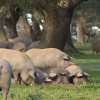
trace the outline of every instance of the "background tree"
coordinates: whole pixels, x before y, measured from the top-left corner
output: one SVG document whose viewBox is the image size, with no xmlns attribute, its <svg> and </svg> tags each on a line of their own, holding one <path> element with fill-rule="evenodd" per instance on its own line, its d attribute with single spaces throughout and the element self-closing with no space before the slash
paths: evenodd
<svg viewBox="0 0 100 100">
<path fill-rule="evenodd" d="M 32 40 L 32 41 L 36 41 L 37 39 L 37 37 L 32 29 L 32 26 L 28 24 L 27 19 L 25 15 L 23 15 L 23 17 L 22 15 L 18 21 L 17 26 L 18 31 L 19 29 L 18 34 L 18 36 L 25 37 L 26 37 Z"/>
<path fill-rule="evenodd" d="M 4 14 L 6 11 L 3 5 L 5 1 L 1 0 L 0 3 L 0 41 L 3 41 L 8 40 L 5 33 L 4 32 L 3 27 L 4 29 L 3 24 L 3 18 Z"/>
<path fill-rule="evenodd" d="M 73 0 L 75 1 L 71 0 L 50 0 L 52 1 L 46 0 L 32 0 L 34 4 L 40 8 L 41 8 L 41 9 L 44 13 L 45 18 L 44 21 L 43 25 L 44 31 L 44 32 L 41 39 L 40 43 L 38 47 L 41 48 L 47 48 L 52 47 L 57 48 L 61 50 L 63 50 L 67 39 L 68 35 L 70 31 L 70 26 L 71 18 L 70 18 L 73 12 L 73 9 L 84 0 Z"/>
<path fill-rule="evenodd" d="M 9 35 L 8 33 L 8 38 L 12 38 L 12 39 L 18 36 L 18 34 L 16 28 L 17 23 L 21 15 L 26 15 L 26 13 L 30 12 L 34 8 L 30 8 L 33 7 L 29 5 L 31 5 L 29 1 L 30 0 L 24 0 L 20 2 L 20 0 L 7 0 L 9 1 L 5 0 L 5 2 L 0 3 L 5 6 L 3 7 L 6 8 L 7 13 L 5 14 L 4 19 L 4 23 L 7 27 L 8 31 Z M 31 34 L 32 32 L 31 33 L 27 33 L 27 31 L 24 36 L 28 36 L 28 34 L 31 35 L 32 38 L 32 36 Z M 31 27 L 26 27 L 31 29 L 28 30 L 32 30 L 31 31 L 33 30 L 31 28 L 33 27 L 29 28 Z"/>
<path fill-rule="evenodd" d="M 87 35 L 89 37 L 90 36 L 90 32 L 89 31 L 91 27 L 96 25 L 97 27 L 98 25 L 98 21 L 100 18 L 99 14 L 100 10 L 100 2 L 97 1 L 99 0 L 88 0 L 87 2 L 83 2 L 77 6 L 74 10 L 73 18 L 74 16 L 73 20 L 75 20 L 72 22 L 76 22 L 77 32 L 77 44 L 80 45 L 78 44 L 82 45 L 86 44 L 86 41 L 84 41 L 85 38 L 83 37 Z M 84 26 L 83 24 L 84 22 Z M 90 24 L 91 22 L 91 26 Z"/>
<path fill-rule="evenodd" d="M 5 14 L 4 23 L 6 26 L 8 30 L 8 38 L 13 39 L 17 37 L 18 37 L 17 30 L 16 29 L 16 25 L 22 13 L 22 9 L 17 5 L 15 5 L 11 3 L 12 4 L 9 4 L 10 7 L 8 11 L 7 10 L 7 14 Z M 7 15 L 8 15 L 8 16 L 7 17 Z"/>
<path fill-rule="evenodd" d="M 87 27 L 89 31 L 90 30 L 94 22 L 95 22 L 95 25 L 98 25 L 98 22 L 100 18 L 97 15 L 99 15 L 99 10 L 97 10 L 100 6 L 96 5 L 99 4 L 97 0 L 89 0 L 86 2 L 81 2 L 85 0 L 81 0 L 42 0 L 23 0 L 21 3 L 20 0 L 1 0 L 0 3 L 4 8 L 5 6 L 6 12 L 8 9 L 8 12 L 5 18 L 5 24 L 9 30 L 10 32 L 9 32 L 11 36 L 13 38 L 17 36 L 22 36 L 23 32 L 20 32 L 19 35 L 16 32 L 16 26 L 19 19 L 21 17 L 27 13 L 31 13 L 34 17 L 33 16 L 34 31 L 32 31 L 32 28 L 27 26 L 29 32 L 24 32 L 24 36 L 28 37 L 28 36 L 32 37 L 31 39 L 35 37 L 32 35 L 39 33 L 39 35 L 41 38 L 41 39 L 40 43 L 38 47 L 41 48 L 45 48 L 52 47 L 57 48 L 61 50 L 65 47 L 66 44 L 67 48 L 67 49 L 71 47 L 72 49 L 76 51 L 76 50 L 73 44 L 71 37 L 73 27 L 73 24 L 74 26 L 73 22 L 77 22 L 77 26 L 81 26 L 80 28 L 80 32 L 77 33 L 87 34 Z M 42 37 L 41 36 L 41 32 L 37 31 L 39 29 L 39 25 L 38 24 L 44 25 L 43 26 L 43 33 Z M 84 44 L 84 36 L 83 34 L 81 38 L 82 39 L 78 38 L 79 39 L 78 44 Z M 8 23 L 9 22 L 9 20 L 7 21 L 10 17 L 10 20 L 12 17 L 12 21 L 10 21 L 11 22 L 15 22 L 11 25 L 11 23 Z M 91 21 L 89 20 L 95 18 L 96 15 L 96 19 L 97 20 L 93 22 L 93 20 Z M 45 21 L 42 23 L 41 24 L 41 19 Z M 81 19 L 82 16 L 82 20 L 80 20 L 78 22 L 78 19 Z M 80 43 L 80 40 L 82 40 L 83 43 Z M 15 15 L 18 18 L 14 18 Z M 86 33 L 85 31 L 83 32 L 82 30 L 86 30 Z M 15 33 L 14 31 L 12 32 L 12 30 L 15 30 Z M 73 13 L 74 11 L 74 15 L 73 17 Z M 38 22 L 37 24 L 34 22 Z M 79 24 L 79 22 L 83 22 Z M 11 33 L 12 33 L 14 34 L 11 35 Z M 73 30 L 77 29 L 74 27 L 75 29 Z M 11 3 L 9 2 L 12 1 Z M 83 17 L 84 15 L 84 19 Z M 77 19 L 77 21 L 75 20 Z M 8 24 L 7 26 L 7 22 Z M 14 29 L 13 27 L 14 25 Z M 71 26 L 72 26 L 71 28 L 70 27 Z M 71 29 L 71 31 L 69 30 Z M 73 20 L 74 18 L 74 21 Z M 10 26 L 12 27 L 9 27 Z"/>
</svg>

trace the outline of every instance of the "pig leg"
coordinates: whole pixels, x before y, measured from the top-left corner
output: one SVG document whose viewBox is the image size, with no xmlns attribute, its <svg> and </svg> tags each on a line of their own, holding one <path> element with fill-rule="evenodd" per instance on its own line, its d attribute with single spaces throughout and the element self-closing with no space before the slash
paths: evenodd
<svg viewBox="0 0 100 100">
<path fill-rule="evenodd" d="M 24 81 L 22 79 L 21 81 L 21 85 L 26 85 Z"/>
<path fill-rule="evenodd" d="M 61 82 L 61 77 L 59 76 L 54 82 L 53 80 L 53 84 L 60 84 Z"/>
<path fill-rule="evenodd" d="M 11 78 L 11 83 L 15 84 L 15 79 L 13 78 Z"/>
<path fill-rule="evenodd" d="M 19 82 L 18 79 L 18 72 L 14 72 L 13 75 L 15 80 L 15 84 L 17 84 Z"/>
<path fill-rule="evenodd" d="M 3 93 L 3 100 L 7 100 L 7 98 L 8 90 L 4 89 L 2 89 Z"/>
<path fill-rule="evenodd" d="M 15 84 L 15 79 L 13 74 L 12 72 L 11 79 L 11 83 Z"/>
</svg>

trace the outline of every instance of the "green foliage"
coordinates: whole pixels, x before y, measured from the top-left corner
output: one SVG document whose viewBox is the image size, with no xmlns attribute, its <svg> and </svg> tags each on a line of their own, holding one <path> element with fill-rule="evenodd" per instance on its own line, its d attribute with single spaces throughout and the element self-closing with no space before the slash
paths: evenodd
<svg viewBox="0 0 100 100">
<path fill-rule="evenodd" d="M 90 79 L 90 83 L 86 84 L 84 84 L 76 86 L 65 86 L 61 84 L 57 85 L 43 85 L 45 84 L 39 85 L 29 86 L 13 85 L 12 83 L 10 90 L 8 94 L 8 100 L 100 100 L 100 68 L 100 54 L 92 54 L 91 47 L 90 49 L 92 40 L 89 40 L 89 43 L 87 45 L 81 46 L 74 46 L 83 54 L 76 54 L 70 53 L 68 54 L 74 58 L 73 61 L 74 62 L 76 63 L 81 67 L 89 74 L 90 74 L 89 81 Z M 0 96 L 0 100 L 2 100 L 2 93 Z M 77 41 L 74 41 L 74 45 L 76 42 Z"/>
</svg>

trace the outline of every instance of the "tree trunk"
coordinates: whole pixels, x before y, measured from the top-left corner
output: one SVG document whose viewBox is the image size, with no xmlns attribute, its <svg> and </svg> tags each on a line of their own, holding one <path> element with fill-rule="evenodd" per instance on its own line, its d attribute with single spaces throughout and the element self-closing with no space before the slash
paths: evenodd
<svg viewBox="0 0 100 100">
<path fill-rule="evenodd" d="M 9 17 L 11 18 L 6 18 L 5 20 L 5 24 L 7 28 L 8 32 L 7 38 L 8 37 L 9 39 L 13 39 L 19 36 L 18 35 L 17 33 L 15 19 L 14 21 L 13 17 Z"/>
<path fill-rule="evenodd" d="M 83 45 L 86 44 L 87 40 L 86 42 L 86 31 L 84 26 L 85 24 L 85 19 L 81 16 L 77 18 L 77 43 L 75 44 L 79 45 Z"/>
<path fill-rule="evenodd" d="M 40 48 L 57 48 L 61 50 L 63 50 L 66 42 L 66 40 L 68 36 L 70 28 L 69 28 L 70 26 L 70 22 L 72 21 L 68 19 L 71 19 L 70 16 L 73 10 L 77 5 L 83 1 L 85 0 L 63 0 L 65 1 L 59 0 L 50 0 L 52 1 L 48 0 L 32 0 L 34 4 L 38 6 L 44 13 L 44 17 L 43 30 L 44 33 L 43 34 L 40 42 L 38 46 Z"/>
<path fill-rule="evenodd" d="M 71 36 L 71 26 L 72 28 L 71 23 L 73 13 L 73 9 L 69 14 L 69 21 L 68 19 L 69 23 L 69 27 L 66 27 L 70 30 L 66 32 L 68 32 L 68 34 L 65 47 L 64 48 L 64 52 L 68 53 L 69 52 L 73 52 L 74 53 L 78 52 L 76 48 L 74 47 Z"/>
<path fill-rule="evenodd" d="M 32 29 L 32 28 L 28 23 L 26 19 L 26 16 L 21 16 L 17 24 L 18 34 L 18 36 L 25 37 L 29 38 L 30 39 L 33 41 L 37 41 L 37 38 L 33 30 Z"/>
<path fill-rule="evenodd" d="M 41 37 L 41 31 L 38 23 L 33 16 L 32 20 L 34 33 L 35 33 L 38 39 L 39 41 Z"/>
<path fill-rule="evenodd" d="M 44 24 L 47 26 L 45 26 L 43 31 L 46 32 L 42 34 L 46 36 L 42 36 L 45 37 L 46 40 L 45 41 L 46 41 L 44 47 L 46 46 L 47 47 L 52 47 L 57 48 L 61 50 L 65 49 L 64 50 L 64 52 L 70 52 L 68 51 L 73 52 L 77 52 L 77 51 L 72 42 L 70 30 L 70 23 L 72 18 L 73 10 L 69 10 L 71 11 L 66 13 L 68 14 L 64 15 L 63 14 L 59 16 L 53 15 L 54 16 L 51 15 L 49 15 L 46 17 L 50 16 L 54 17 L 53 16 L 57 17 L 58 19 L 56 20 L 52 18 L 52 21 L 51 19 L 46 20 L 48 21 L 47 23 L 45 19 Z M 41 43 L 39 44 L 44 45 L 40 42 L 43 41 L 45 40 L 44 39 L 39 42 Z M 50 24 L 51 24 L 51 29 L 50 27 L 49 23 Z M 62 10 L 61 12 L 65 14 Z M 65 46 L 65 42 L 66 40 L 66 44 Z M 50 30 L 48 31 L 47 31 L 45 30 Z M 65 16 L 65 20 L 64 18 Z M 52 22 L 52 24 L 50 23 Z M 47 40 L 46 38 L 47 36 Z M 41 46 L 40 48 L 42 48 Z M 58 28 L 59 27 L 61 28 Z M 48 35 L 47 33 L 48 32 Z M 50 41 L 52 42 L 49 42 Z"/>
<path fill-rule="evenodd" d="M 8 33 L 8 38 L 13 39 L 17 37 L 18 37 L 16 26 L 17 23 L 23 11 L 22 10 L 18 5 L 9 5 L 11 6 L 10 11 L 10 18 L 5 18 L 5 24 L 7 27 L 8 31 L 9 35 Z"/>
<path fill-rule="evenodd" d="M 69 53 L 67 52 L 77 53 L 78 52 L 76 48 L 74 47 L 71 36 L 71 33 L 69 33 L 67 39 L 66 44 L 64 48 L 64 52 Z"/>
<path fill-rule="evenodd" d="M 64 47 L 66 42 L 67 37 L 69 32 L 69 28 L 68 28 L 70 24 L 68 18 L 69 20 L 69 13 L 66 13 L 66 10 L 58 9 L 57 10 L 51 9 L 53 10 L 48 10 L 48 11 L 45 15 L 45 20 L 43 26 L 44 29 L 43 30 L 44 32 L 41 39 L 39 46 L 39 48 L 51 48 L 49 47 L 57 48 L 61 50 L 63 50 Z"/>
<path fill-rule="evenodd" d="M 8 40 L 4 32 L 2 22 L 2 18 L 0 18 L 0 41 L 7 41 Z M 0 17 L 1 17 L 1 16 L 0 15 Z"/>
</svg>

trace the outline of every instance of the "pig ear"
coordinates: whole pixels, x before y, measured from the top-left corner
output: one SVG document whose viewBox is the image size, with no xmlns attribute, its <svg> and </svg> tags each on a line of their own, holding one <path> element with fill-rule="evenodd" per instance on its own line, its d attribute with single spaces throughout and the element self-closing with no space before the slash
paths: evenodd
<svg viewBox="0 0 100 100">
<path fill-rule="evenodd" d="M 35 76 L 33 71 L 30 71 L 29 74 L 34 80 L 35 78 Z"/>
<path fill-rule="evenodd" d="M 45 80 L 45 82 L 52 82 L 51 79 L 50 79 L 46 77 Z"/>
<path fill-rule="evenodd" d="M 56 73 L 50 73 L 49 76 L 50 79 L 55 80 L 59 77 L 58 76 Z"/>
<path fill-rule="evenodd" d="M 51 78 L 50 80 L 49 77 L 55 77 L 53 76 L 56 75 L 55 73 L 53 74 L 50 73 L 49 75 L 50 75 L 52 76 L 48 76 L 47 72 L 46 74 L 44 71 L 45 78 L 46 76 L 45 81 L 47 82 L 51 82 Z"/>
<path fill-rule="evenodd" d="M 87 76 L 91 76 L 85 72 L 83 73 Z"/>
<path fill-rule="evenodd" d="M 68 55 L 64 55 L 63 58 L 65 60 L 70 60 L 70 56 Z"/>
<path fill-rule="evenodd" d="M 3 67 L 3 65 L 0 65 L 0 69 L 4 68 Z"/>
<path fill-rule="evenodd" d="M 65 74 L 69 75 L 69 72 L 65 70 L 60 70 L 59 73 L 61 75 L 67 75 Z"/>
<path fill-rule="evenodd" d="M 41 77 L 37 72 L 36 75 L 37 76 L 41 79 L 43 79 Z"/>
<path fill-rule="evenodd" d="M 56 77 L 58 75 L 55 73 L 50 73 L 49 76 L 51 78 Z"/>
<path fill-rule="evenodd" d="M 77 73 L 75 76 L 79 77 L 83 76 L 82 73 Z"/>
</svg>

